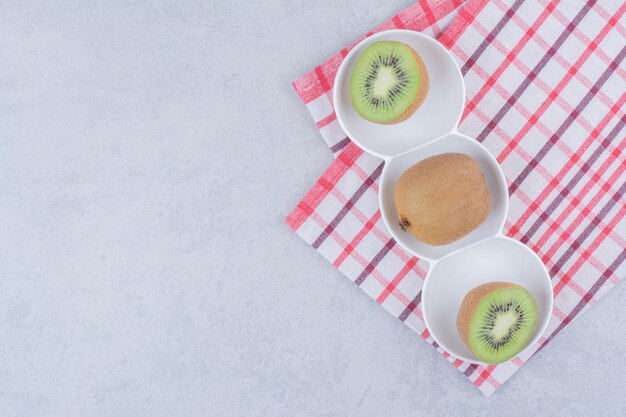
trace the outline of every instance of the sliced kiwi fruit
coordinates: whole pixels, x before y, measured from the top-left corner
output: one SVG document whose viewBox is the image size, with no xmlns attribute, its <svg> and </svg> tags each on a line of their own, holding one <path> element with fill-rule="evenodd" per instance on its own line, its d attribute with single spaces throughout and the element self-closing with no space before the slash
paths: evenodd
<svg viewBox="0 0 626 417">
<path fill-rule="evenodd" d="M 492 364 L 502 363 L 516 356 L 524 349 L 532 335 L 537 323 L 538 311 L 537 305 L 531 294 L 524 288 L 509 282 L 493 282 L 479 286 L 468 292 L 462 302 L 457 318 L 457 328 L 462 339 L 479 360 Z"/>
<path fill-rule="evenodd" d="M 404 120 L 413 114 L 425 99 L 429 86 L 428 74 L 421 58 L 413 49 L 404 43 L 393 41 L 379 41 L 368 46 L 357 59 L 350 78 L 349 89 L 352 104 L 356 112 L 368 121 L 383 124 L 393 124 Z"/>
</svg>

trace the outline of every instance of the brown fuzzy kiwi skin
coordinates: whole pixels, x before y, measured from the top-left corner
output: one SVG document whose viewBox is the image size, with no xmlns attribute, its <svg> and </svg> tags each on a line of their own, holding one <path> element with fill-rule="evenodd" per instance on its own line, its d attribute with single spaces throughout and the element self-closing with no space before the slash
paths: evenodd
<svg viewBox="0 0 626 417">
<path fill-rule="evenodd" d="M 414 165 L 402 174 L 395 186 L 394 199 L 401 228 L 406 229 L 420 241 L 433 246 L 440 246 L 452 243 L 471 232 L 486 220 L 491 207 L 491 198 L 482 172 L 478 163 L 468 155 L 457 153 L 446 153 L 427 158 Z"/>
<path fill-rule="evenodd" d="M 376 123 L 388 125 L 399 123 L 407 119 L 417 111 L 424 101 L 427 95 L 429 88 L 429 78 L 427 70 L 423 61 L 417 52 L 411 47 L 401 42 L 399 42 L 408 48 L 416 60 L 420 74 L 420 84 L 418 93 L 412 104 L 397 118 L 388 122 L 374 122 Z"/>
<path fill-rule="evenodd" d="M 470 323 L 473 315 L 477 307 L 484 297 L 485 297 L 494 291 L 504 288 L 519 287 L 518 285 L 508 282 L 491 282 L 489 283 L 483 284 L 473 289 L 466 294 L 461 304 L 457 317 L 457 327 L 459 334 L 466 345 L 471 351 L 472 349 L 470 345 L 468 336 Z"/>
</svg>

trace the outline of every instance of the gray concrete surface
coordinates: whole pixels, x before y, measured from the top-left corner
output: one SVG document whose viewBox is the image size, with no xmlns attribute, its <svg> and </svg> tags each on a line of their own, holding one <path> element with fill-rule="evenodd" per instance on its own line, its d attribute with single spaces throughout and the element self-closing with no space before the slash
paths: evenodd
<svg viewBox="0 0 626 417">
<path fill-rule="evenodd" d="M 356 0 L 238 2 L 50 1 L 16 2 L 1 0 L 0 15 L 0 416 L 478 416 L 482 415 L 623 416 L 626 409 L 626 286 L 621 285 L 566 331 L 491 398 L 486 398 L 416 335 L 376 305 L 287 228 L 282 220 L 332 159 L 289 83 L 315 64 L 410 3 Z"/>
</svg>

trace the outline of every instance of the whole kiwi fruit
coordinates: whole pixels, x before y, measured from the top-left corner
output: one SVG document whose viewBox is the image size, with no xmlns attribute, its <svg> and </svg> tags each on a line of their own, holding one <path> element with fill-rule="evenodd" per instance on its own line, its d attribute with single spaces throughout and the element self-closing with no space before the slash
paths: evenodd
<svg viewBox="0 0 626 417">
<path fill-rule="evenodd" d="M 415 164 L 402 174 L 395 186 L 394 199 L 401 228 L 410 232 L 420 241 L 430 245 L 437 246 L 449 244 L 465 236 L 485 221 L 491 208 L 491 200 L 486 182 L 478 162 L 468 155 L 459 153 L 444 153 L 427 158 Z"/>
</svg>

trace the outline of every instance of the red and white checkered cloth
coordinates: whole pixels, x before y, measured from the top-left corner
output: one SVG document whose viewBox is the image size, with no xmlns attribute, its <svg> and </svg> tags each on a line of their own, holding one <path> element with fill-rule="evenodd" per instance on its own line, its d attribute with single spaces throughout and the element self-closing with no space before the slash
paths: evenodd
<svg viewBox="0 0 626 417">
<path fill-rule="evenodd" d="M 459 130 L 483 143 L 500 162 L 509 185 L 510 207 L 505 227 L 506 234 L 527 244 L 540 255 L 552 275 L 555 298 L 553 316 L 545 335 L 528 355 L 497 366 L 482 367 L 454 359 L 435 344 L 425 327 L 420 310 L 421 289 L 428 265 L 404 252 L 387 233 L 378 208 L 377 191 L 383 162 L 350 142 L 336 120 L 332 105 L 332 84 L 339 65 L 353 44 L 293 83 L 329 146 L 338 157 L 287 218 L 288 225 L 379 304 L 436 347 L 456 367 L 486 395 L 492 394 L 530 358 L 572 321 L 626 276 L 626 141 L 625 132 L 626 72 L 623 62 L 626 53 L 625 4 L 622 0 L 606 1 L 492 0 L 438 0 L 417 2 L 371 33 L 396 27 L 420 31 L 436 36 L 452 52 L 462 70 L 467 90 L 467 106 Z"/>
</svg>

